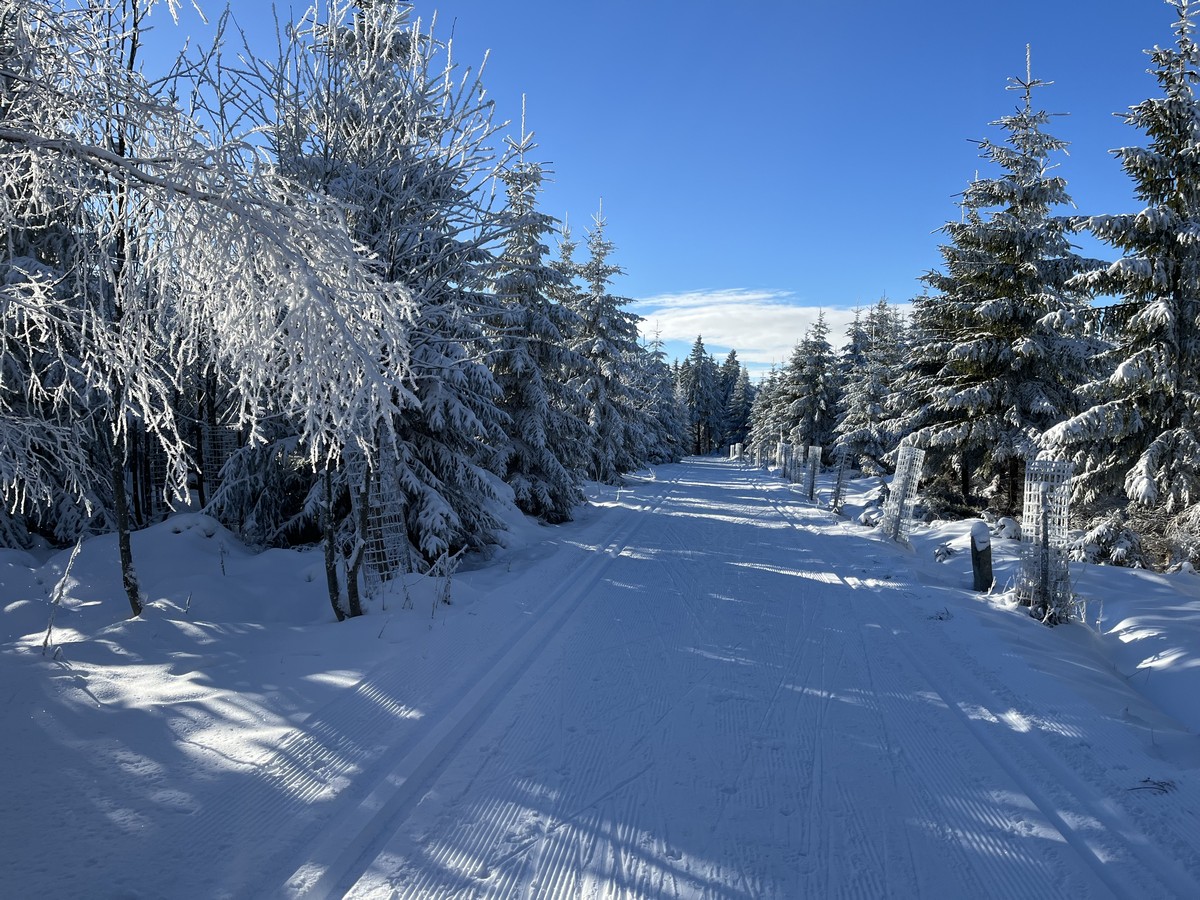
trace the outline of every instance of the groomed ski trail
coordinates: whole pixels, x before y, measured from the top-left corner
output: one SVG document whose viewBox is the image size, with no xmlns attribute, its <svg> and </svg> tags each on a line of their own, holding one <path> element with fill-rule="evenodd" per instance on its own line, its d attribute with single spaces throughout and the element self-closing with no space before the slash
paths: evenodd
<svg viewBox="0 0 1200 900">
<path fill-rule="evenodd" d="M 404 759 L 286 884 L 290 896 L 541 898 L 600 897 L 1200 897 L 1196 818 L 1194 787 L 1157 807 L 1123 789 L 1079 737 L 1112 724 L 1090 715 L 1082 699 L 1019 694 L 929 624 L 923 588 L 906 578 L 903 551 L 879 541 L 841 534 L 833 517 L 800 501 L 785 485 L 721 460 L 690 460 L 672 471 L 672 489 L 656 494 L 612 543 L 546 609 L 549 625 L 501 659 L 498 681 L 448 719 L 453 733 Z M 1065 751 L 1046 736 L 1057 716 L 1071 745 Z M 1011 682 L 1036 685 L 1036 673 L 1021 671 Z"/>
</svg>

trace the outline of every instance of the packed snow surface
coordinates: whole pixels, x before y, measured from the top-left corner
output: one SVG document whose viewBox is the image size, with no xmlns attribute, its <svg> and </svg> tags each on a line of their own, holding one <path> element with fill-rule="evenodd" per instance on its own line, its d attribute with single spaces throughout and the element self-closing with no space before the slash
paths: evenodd
<svg viewBox="0 0 1200 900">
<path fill-rule="evenodd" d="M 333 623 L 318 551 L 252 553 L 206 516 L 182 514 L 134 537 L 148 607 L 141 620 L 125 620 L 113 538 L 88 541 L 64 581 L 67 558 L 0 551 L 3 815 L 0 819 L 0 875 L 4 897 L 781 897 L 1200 897 L 1200 579 L 1079 566 L 1076 587 L 1088 600 L 1087 622 L 1044 628 L 1001 593 L 1015 572 L 1016 542 L 995 534 L 996 596 L 970 592 L 970 522 L 918 527 L 904 547 L 854 523 L 871 482 L 858 482 L 841 518 L 768 473 L 706 458 L 639 474 L 620 490 L 595 488 L 578 522 L 549 530 L 514 521 L 507 548 L 444 581 L 412 576 L 389 585 L 362 619 Z M 46 641 L 52 592 L 60 579 L 63 597 Z"/>
</svg>

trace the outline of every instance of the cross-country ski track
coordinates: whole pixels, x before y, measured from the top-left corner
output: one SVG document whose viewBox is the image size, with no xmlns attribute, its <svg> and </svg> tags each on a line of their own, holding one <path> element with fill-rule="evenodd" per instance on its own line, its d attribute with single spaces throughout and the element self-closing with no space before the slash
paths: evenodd
<svg viewBox="0 0 1200 900">
<path fill-rule="evenodd" d="M 665 481 L 636 481 L 608 539 L 588 548 L 592 557 L 565 575 L 530 569 L 523 578 L 548 598 L 545 609 L 427 741 L 403 757 L 366 801 L 333 825 L 286 883 L 291 895 L 373 897 L 1200 897 L 1200 826 L 1186 796 L 1135 791 L 1108 751 L 1122 736 L 1105 734 L 1103 758 L 1092 758 L 1090 735 L 1120 728 L 1010 654 L 997 672 L 965 652 L 905 574 L 903 551 L 870 539 L 847 539 L 832 515 L 809 505 L 787 486 L 724 462 L 695 461 L 660 472 Z"/>
<path fill-rule="evenodd" d="M 106 788 L 82 761 L 55 775 L 90 801 L 62 815 L 39 805 L 50 781 L 13 786 L 14 810 L 2 836 L 15 841 L 17 822 L 57 822 L 60 845 L 34 841 L 2 861 L 21 897 L 38 884 L 61 897 L 502 898 L 1200 898 L 1200 738 L 1159 709 L 1105 662 L 1089 625 L 1049 628 L 947 580 L 931 579 L 913 550 L 834 514 L 767 472 L 718 459 L 690 459 L 633 476 L 580 517 L 455 578 L 453 614 L 395 608 L 350 623 L 322 625 L 301 643 L 241 645 L 234 627 L 206 658 L 175 653 L 169 675 L 196 690 L 194 701 L 173 701 L 173 716 L 193 716 L 243 697 L 229 718 L 260 722 L 259 736 L 237 745 L 180 729 L 175 759 L 168 741 L 113 753 L 127 775 L 153 778 L 152 765 L 186 774 L 188 753 L 209 765 L 197 775 L 174 774 L 146 798 L 175 797 L 176 812 L 112 830 L 91 810 L 135 810 L 134 789 L 118 779 Z M 34 711 L 20 741 L 52 739 L 96 757 L 84 734 L 92 721 L 117 721 L 99 669 L 85 667 L 89 643 L 64 644 L 60 683 L 88 693 L 75 719 Z M 283 680 L 202 696 L 200 689 L 247 677 L 234 657 L 276 653 L 281 671 L 302 659 L 311 646 L 306 677 L 322 685 L 321 703 L 303 710 Z M 331 672 L 321 656 L 321 627 L 375 642 L 368 666 Z M 141 628 L 202 630 L 210 625 L 164 619 Z M 88 872 L 101 864 L 110 882 L 97 888 Z"/>
</svg>

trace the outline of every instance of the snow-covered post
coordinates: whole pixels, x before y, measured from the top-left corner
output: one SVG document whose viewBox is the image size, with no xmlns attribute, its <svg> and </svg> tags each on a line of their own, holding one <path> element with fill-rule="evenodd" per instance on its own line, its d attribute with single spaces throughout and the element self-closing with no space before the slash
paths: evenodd
<svg viewBox="0 0 1200 900">
<path fill-rule="evenodd" d="M 810 502 L 815 501 L 815 482 L 820 463 L 822 452 L 821 446 L 811 445 L 808 448 L 805 488 L 805 492 Z"/>
<path fill-rule="evenodd" d="M 974 591 L 990 591 L 994 581 L 990 540 L 991 534 L 985 522 L 979 521 L 972 526 L 971 533 L 971 556 L 974 581 Z"/>
<path fill-rule="evenodd" d="M 917 486 L 919 482 L 925 454 L 925 450 L 906 444 L 899 449 L 897 469 L 889 495 L 885 504 L 881 527 L 893 540 L 900 541 L 905 539 L 911 526 L 911 520 Z"/>
</svg>

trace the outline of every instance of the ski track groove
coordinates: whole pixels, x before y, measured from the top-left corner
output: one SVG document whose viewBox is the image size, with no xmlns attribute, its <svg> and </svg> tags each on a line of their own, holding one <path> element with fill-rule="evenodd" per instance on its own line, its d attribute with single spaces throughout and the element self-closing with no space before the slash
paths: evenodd
<svg viewBox="0 0 1200 900">
<path fill-rule="evenodd" d="M 1000 719 L 989 708 L 989 697 L 1012 699 L 1012 710 L 1020 703 L 1002 684 L 983 685 L 980 667 L 967 658 L 964 650 L 948 641 L 935 647 L 912 623 L 899 620 L 894 609 L 880 598 L 877 588 L 873 612 L 892 619 L 892 642 L 944 708 L 955 714 L 965 727 L 955 734 L 958 753 L 940 754 L 916 733 L 904 745 L 945 768 L 946 759 L 963 760 L 971 750 L 984 750 L 1042 813 L 1044 824 L 1055 829 L 1103 887 L 1118 897 L 1167 896 L 1200 896 L 1200 886 L 1177 864 L 1129 830 L 1107 802 L 1096 803 L 1088 796 L 1096 793 L 1096 784 L 1087 784 L 1044 745 L 1041 735 L 1033 732 L 1021 747 L 997 748 L 997 743 L 1012 744 L 1002 728 L 994 734 L 983 734 L 977 718 L 970 715 L 961 702 L 953 701 L 939 685 L 953 684 L 969 693 L 976 708 L 989 712 L 995 723 Z M 1002 860 L 1015 861 L 1012 846 L 996 837 L 997 832 L 1016 833 L 1019 823 L 998 812 L 994 803 L 977 801 L 978 779 L 961 772 L 964 786 L 976 782 L 976 791 L 950 791 L 937 809 L 952 812 L 959 823 L 983 822 L 992 829 L 971 840 L 988 870 L 990 885 L 1005 884 L 1003 895 L 1021 896 L 1042 893 L 1048 883 L 1065 890 L 1079 889 L 1062 872 L 1045 871 L 1062 858 L 1049 852 L 1042 861 L 1021 853 L 1025 877 L 1014 880 L 1014 866 L 998 864 Z M 1115 843 L 1142 863 L 1132 886 L 1119 879 L 1093 848 L 1092 841 L 1101 839 L 1110 846 Z M 1036 777 L 1010 762 L 1032 748 L 1040 763 L 1054 775 L 1054 781 L 1043 786 L 1034 783 Z M 1057 811 L 1068 803 L 1083 811 L 1070 816 L 1081 822 L 1098 821 L 1105 826 L 1099 838 L 1085 838 Z M 925 660 L 944 658 L 947 648 L 955 654 L 955 679 L 934 676 Z M 856 578 L 845 581 L 860 597 L 869 593 Z M 886 721 L 909 722 L 902 714 L 887 717 Z M 970 748 L 960 737 L 964 732 L 974 739 Z M 895 694 L 877 692 L 875 696 L 896 698 Z M 911 609 L 914 595 L 905 591 Z M 913 647 L 922 643 L 921 653 Z M 853 619 L 865 621 L 859 613 Z"/>
<path fill-rule="evenodd" d="M 498 668 L 515 666 L 522 671 L 538 654 L 513 661 L 511 646 L 536 630 L 544 616 L 553 614 L 554 607 L 565 602 L 569 607 L 554 624 L 550 634 L 556 633 L 577 610 L 589 587 L 600 579 L 607 568 L 646 523 L 645 513 L 654 511 L 661 507 L 679 482 L 677 478 L 662 482 L 645 482 L 652 487 L 652 496 L 639 502 L 638 514 L 624 517 L 596 544 L 604 548 L 584 565 L 568 571 L 555 585 L 555 591 L 547 592 L 551 599 L 542 604 L 526 627 L 506 641 L 504 648 L 475 670 L 477 678 Z M 326 863 L 318 873 L 306 868 L 312 840 L 304 853 L 291 856 L 293 862 L 277 866 L 273 871 L 279 874 L 290 872 L 292 876 L 284 890 L 286 896 L 328 896 L 340 886 L 349 887 L 348 880 L 360 874 L 358 867 L 370 847 L 380 835 L 380 815 L 394 816 L 395 812 L 387 808 L 388 797 L 396 788 L 385 785 L 389 774 L 385 774 L 360 791 L 359 796 L 372 787 L 385 797 L 370 796 L 362 808 L 379 807 L 364 814 L 358 805 L 350 814 L 359 820 L 354 823 L 358 830 L 352 835 L 338 833 L 338 827 L 324 826 L 325 834 L 336 832 L 331 845 L 324 837 L 318 837 L 315 842 L 327 852 L 337 853 L 336 862 Z M 422 785 L 433 780 L 440 769 L 428 755 L 412 764 L 413 770 L 423 769 L 423 780 L 406 779 L 402 786 L 406 797 L 418 793 Z M 468 719 L 473 712 L 474 719 L 455 722 L 453 744 L 458 746 L 469 737 L 471 726 L 486 717 L 488 706 L 481 710 L 468 710 Z M 326 730 L 339 735 L 341 717 Z M 377 677 L 388 668 L 384 662 L 370 674 Z M 305 836 L 311 838 L 313 830 L 323 824 L 317 821 Z M 325 708 L 336 711 L 340 708 L 336 700 Z M 391 758 L 403 758 L 406 754 L 399 749 Z M 372 730 L 348 732 L 352 734 L 372 734 Z M 306 777 L 303 768 L 292 777 Z M 444 753 L 447 748 L 440 745 L 433 750 Z M 286 879 L 285 875 L 274 882 L 279 885 Z M 420 743 L 415 741 L 414 751 L 420 749 Z M 339 775 L 349 774 L 339 767 Z M 259 818 L 270 818 L 265 811 Z M 348 850 L 352 847 L 361 847 L 360 851 Z M 451 660 L 443 663 L 448 669 Z M 406 685 L 411 693 L 412 683 Z"/>
<path fill-rule="evenodd" d="M 338 790 L 341 780 L 347 780 L 383 754 L 385 735 L 395 732 L 397 720 L 405 721 L 410 708 L 390 699 L 392 689 L 404 688 L 405 693 L 420 697 L 422 687 L 448 683 L 453 675 L 448 661 L 438 661 L 417 684 L 389 676 L 390 663 L 379 664 L 343 695 L 314 712 L 273 751 L 246 769 L 258 769 L 259 777 L 249 782 L 231 802 L 203 808 L 187 824 L 187 845 L 257 847 L 258 865 L 271 866 L 269 853 L 287 846 L 285 840 L 305 842 L 314 836 L 322 823 L 312 810 L 323 797 Z M 209 883 L 214 896 L 228 896 L 239 891 Z M 367 736 L 365 742 L 358 742 L 357 735 Z"/>
<path fill-rule="evenodd" d="M 878 694 L 884 722 L 899 723 L 896 743 L 904 748 L 904 761 L 912 760 L 901 774 L 913 782 L 918 792 L 918 805 L 927 823 L 936 823 L 936 830 L 954 850 L 956 872 L 969 878 L 967 887 L 974 896 L 1031 896 L 1042 890 L 1044 873 L 1031 872 L 1021 876 L 1013 865 L 1012 850 L 1005 845 L 993 846 L 980 824 L 991 822 L 1007 832 L 1015 829 L 1013 823 L 996 819 L 990 803 L 979 801 L 977 784 L 978 756 L 958 732 L 947 732 L 935 707 L 919 706 L 913 710 L 913 701 L 928 685 L 914 679 L 906 669 L 887 665 L 882 680 L 893 687 Z M 917 773 L 937 773 L 935 788 Z M 963 853 L 963 847 L 972 850 L 975 864 Z"/>
<path fill-rule="evenodd" d="M 586 600 L 591 587 L 620 574 L 612 565 L 628 552 L 650 512 L 662 511 L 687 472 L 665 483 L 608 533 L 595 560 L 557 579 L 555 597 L 571 596 L 569 607 L 534 651 L 516 662 L 491 702 L 465 720 L 438 760 L 403 784 L 404 801 L 370 817 L 338 840 L 362 851 L 330 868 L 305 896 L 350 890 L 388 840 L 426 799 L 435 805 L 432 823 L 465 822 L 444 844 L 405 836 L 389 897 L 705 897 L 1060 896 L 1072 898 L 1198 896 L 1200 818 L 1184 806 L 1183 792 L 1149 800 L 1120 786 L 1089 749 L 1072 745 L 1070 719 L 1047 715 L 1019 736 L 1001 718 L 1022 704 L 999 676 L 972 662 L 961 645 L 925 628 L 914 594 L 821 574 L 820 549 L 833 514 L 798 500 L 792 490 L 740 469 L 738 484 L 748 488 L 734 511 L 746 521 L 772 520 L 801 538 L 786 570 L 778 567 L 778 536 L 713 553 L 753 565 L 733 569 L 733 601 L 754 594 L 767 577 L 802 574 L 786 597 L 755 597 L 756 609 L 756 665 L 742 664 L 742 642 L 723 637 L 732 599 L 713 593 L 670 509 L 663 518 L 656 559 L 667 579 L 651 604 L 632 596 L 604 610 Z M 332 735 L 325 747 L 300 738 L 280 748 L 275 765 L 299 806 L 321 796 L 377 753 L 378 744 L 361 748 L 344 736 L 404 714 L 386 703 L 392 694 L 369 676 L 352 689 L 370 708 L 353 719 L 331 708 L 319 733 Z M 587 641 L 600 634 L 612 639 L 611 664 L 592 679 L 537 692 L 524 678 L 547 678 L 537 661 L 590 649 Z M 689 856 L 687 834 L 671 837 L 663 801 L 692 792 L 712 797 L 710 859 Z M 718 739 L 692 747 L 706 764 L 678 767 L 662 780 L 655 766 L 676 721 L 709 720 Z M 898 811 L 927 829 L 883 831 L 853 789 L 856 763 L 881 760 L 878 770 L 858 775 L 877 782 Z M 532 738 L 509 727 L 484 747 L 476 739 L 501 704 L 526 709 L 540 698 L 557 697 L 557 713 L 544 716 Z M 783 848 L 794 873 L 779 872 L 779 857 L 739 836 L 747 816 L 773 821 L 767 839 Z M 671 682 L 648 690 L 637 678 L 656 654 L 676 656 L 684 645 L 696 651 L 675 669 L 657 668 Z M 637 735 L 615 768 L 604 738 L 607 725 L 622 721 Z M 1140 840 L 1139 828 L 1170 832 L 1178 859 L 1197 859 L 1187 868 Z M 454 784 L 441 776 L 466 753 L 481 758 L 480 768 Z M 1025 771 L 1011 761 L 1033 756 L 1048 774 Z M 609 629 L 565 628 L 617 615 Z M 1108 852 L 1127 865 L 1116 873 L 1097 854 Z M 1110 723 L 1102 748 L 1119 738 L 1120 725 Z M 777 796 L 774 784 L 796 785 L 796 796 Z M 520 757 L 540 739 L 548 749 L 541 755 Z M 610 691 L 588 690 L 602 676 Z M 1059 754 L 1069 746 L 1073 772 Z"/>
<path fill-rule="evenodd" d="M 992 708 L 1006 695 L 1017 703 L 1003 685 L 982 685 L 984 674 L 978 665 L 959 665 L 959 670 L 968 676 L 960 683 L 966 698 L 957 701 L 947 697 L 925 663 L 907 646 L 905 650 L 915 670 L 919 671 L 949 709 L 957 714 L 981 745 L 1014 780 L 1115 895 L 1165 896 L 1167 891 L 1179 897 L 1200 897 L 1200 882 L 1142 838 L 1142 833 L 1133 834 L 1112 800 L 1095 801 L 1090 795 L 1114 796 L 1104 792 L 1114 786 L 1086 783 L 1077 773 L 1067 768 L 1056 754 L 1047 747 L 1038 729 L 1025 733 L 1018 748 L 1011 729 L 994 727 L 985 736 L 978 715 L 971 715 L 968 706 L 986 714 L 994 726 L 1002 721 Z M 1141 867 L 1126 877 L 1139 879 L 1132 885 L 1120 878 L 1098 853 L 1105 851 L 1139 860 Z M 1038 784 L 1036 774 L 1013 764 L 1011 760 L 1031 757 L 1053 777 Z M 1094 821 L 1104 826 L 1098 836 L 1088 839 L 1069 823 L 1067 815 L 1081 822 Z M 913 641 L 928 645 L 928 639 L 892 615 L 896 629 L 915 636 Z M 948 641 L 938 651 L 954 650 Z M 1102 844 L 1101 852 L 1093 848 L 1093 843 Z M 1058 812 L 1070 807 L 1071 813 Z"/>
<path fill-rule="evenodd" d="M 491 881 L 486 896 L 509 896 L 512 892 L 508 886 L 517 884 L 520 869 L 527 865 L 531 855 L 547 858 L 542 851 L 547 836 L 560 828 L 561 821 L 548 827 L 541 835 L 527 840 L 523 846 L 498 858 L 494 857 L 483 867 Z M 645 772 L 649 765 L 620 780 L 615 786 L 610 785 L 588 802 L 586 809 L 605 808 L 612 798 Z M 628 837 L 618 833 L 616 842 L 608 840 L 608 856 L 620 883 L 626 883 L 630 880 L 624 873 L 619 847 Z M 468 821 L 488 821 L 498 798 L 475 804 L 463 811 L 462 816 Z M 482 836 L 468 839 L 465 846 L 483 848 L 505 845 L 496 838 L 506 829 L 502 827 L 486 831 Z M 509 768 L 492 775 L 490 782 L 495 785 L 518 783 L 517 773 Z M 601 773 L 602 767 L 592 764 L 592 759 L 584 758 L 582 768 L 585 773 Z M 577 706 L 567 698 L 560 698 L 560 714 L 557 721 L 561 732 L 562 717 L 561 710 Z M 651 708 L 652 699 L 644 694 L 635 711 L 641 713 Z M 548 879 L 555 883 L 554 872 L 541 872 L 538 877 L 544 882 Z M 591 740 L 584 745 L 597 753 L 601 742 Z M 590 778 L 581 782 L 584 789 L 596 787 Z M 502 743 L 514 735 L 511 731 L 502 736 Z M 560 758 L 557 770 L 561 773 L 564 763 Z M 639 625 L 634 631 L 641 634 L 645 629 Z M 615 720 L 621 714 L 615 710 L 612 715 Z M 661 638 L 661 629 L 656 627 L 655 632 Z M 513 808 L 520 807 L 513 797 Z M 420 892 L 428 893 L 423 884 Z M 651 638 L 640 643 L 650 643 Z M 584 611 L 583 616 L 592 614 Z"/>
<path fill-rule="evenodd" d="M 828 640 L 826 629 L 838 626 L 838 622 L 822 622 L 820 629 L 815 619 L 823 609 L 820 604 L 812 604 L 814 620 L 808 623 L 805 633 L 812 634 L 819 630 L 823 634 L 821 652 L 812 654 L 811 667 L 798 683 L 810 690 L 820 690 L 824 695 L 817 720 L 798 732 L 807 738 L 804 745 L 811 758 L 807 826 L 806 857 L 814 862 L 805 870 L 810 873 L 814 864 L 822 876 L 818 887 L 806 879 L 809 894 L 816 896 L 833 896 L 826 869 L 820 862 L 829 858 L 830 811 L 825 802 L 823 787 L 832 782 L 838 800 L 851 810 L 855 809 L 846 782 L 839 778 L 826 778 L 823 766 L 825 724 L 835 699 L 830 687 L 838 683 L 825 668 L 825 644 Z M 864 676 L 867 682 L 858 699 L 870 714 L 869 719 L 883 748 L 889 748 L 884 710 L 875 699 L 879 695 L 861 628 L 852 627 L 857 636 L 857 672 Z M 911 845 L 906 845 L 907 877 L 902 885 L 880 883 L 850 886 L 858 896 L 884 897 L 889 887 L 895 896 L 918 895 L 916 874 L 912 867 L 913 854 Z M 778 516 L 798 532 L 810 531 L 793 522 L 794 512 L 775 500 L 773 485 L 757 480 L 754 485 L 764 493 Z M 867 821 L 860 816 L 853 816 L 855 834 L 849 845 L 858 848 L 866 847 L 873 856 L 876 842 L 867 838 Z M 970 896 L 988 896 L 983 882 L 975 881 Z M 961 868 L 969 868 L 967 858 L 958 850 L 958 863 Z M 842 617 L 842 622 L 857 623 L 860 617 L 853 615 Z M 925 808 L 926 818 L 932 818 L 934 808 L 930 805 Z M 897 784 L 897 774 L 894 768 L 890 772 L 893 784 Z M 849 648 L 849 642 L 842 643 L 843 655 Z M 815 669 L 819 663 L 822 676 L 817 677 Z M 912 737 L 919 739 L 923 736 L 913 730 Z M 889 751 L 888 756 L 894 767 L 894 755 Z"/>
<path fill-rule="evenodd" d="M 967 764 L 967 754 L 958 734 L 953 752 L 937 742 L 941 736 L 935 719 L 922 728 L 909 707 L 907 691 L 873 689 L 882 680 L 875 677 L 875 669 L 889 659 L 887 652 L 871 653 L 867 648 L 863 627 L 857 627 L 862 655 L 861 666 L 867 674 L 870 689 L 862 693 L 873 708 L 879 729 L 886 734 L 888 723 L 898 723 L 899 741 L 886 740 L 882 746 L 902 745 L 914 763 L 892 774 L 913 790 L 911 796 L 926 823 L 937 823 L 936 831 L 943 838 L 938 845 L 949 849 L 954 858 L 953 872 L 967 881 L 958 888 L 970 896 L 1032 896 L 1044 889 L 1036 876 L 1014 879 L 1008 848 L 991 840 L 974 837 L 979 822 L 995 818 L 988 804 L 970 802 L 957 809 L 939 801 L 925 781 L 924 773 L 939 773 L 938 780 L 945 795 L 956 794 L 971 787 L 976 768 Z M 894 687 L 907 673 L 896 666 L 889 666 L 889 677 L 881 679 Z M 869 621 L 863 611 L 852 611 L 845 620 L 858 625 Z M 795 513 L 774 502 L 781 516 L 790 521 Z M 829 858 L 830 847 L 819 843 L 820 858 Z M 964 851 L 963 844 L 975 851 L 973 858 L 982 861 L 974 864 Z M 818 785 L 837 780 L 816 775 L 814 766 L 814 778 Z M 976 865 L 988 870 L 986 882 L 976 874 Z M 825 814 L 824 803 L 813 807 L 817 815 Z M 927 890 L 917 890 L 922 896 L 938 891 L 934 885 Z M 832 886 L 825 882 L 822 893 L 828 896 Z M 859 606 L 852 591 L 850 603 Z M 1004 888 L 992 894 L 997 885 Z M 817 741 L 818 753 L 823 744 Z"/>
<path fill-rule="evenodd" d="M 1176 791 L 1163 796 L 1155 796 L 1155 807 L 1149 807 L 1125 784 L 1117 782 L 1111 775 L 1112 768 L 1099 765 L 1091 748 L 1094 743 L 1106 748 L 1138 749 L 1138 739 L 1129 728 L 1110 719 L 1088 722 L 1092 733 L 1101 732 L 1102 738 L 1085 743 L 1075 739 L 1075 729 L 1060 711 L 1057 715 L 1038 716 L 1025 738 L 1036 747 L 1036 751 L 1044 764 L 1055 769 L 1057 777 L 1070 779 L 1078 793 L 1081 788 L 1107 798 L 1105 807 L 1115 806 L 1135 824 L 1152 828 L 1160 838 L 1169 837 L 1177 859 L 1194 859 L 1193 865 L 1185 876 L 1200 883 L 1200 854 L 1194 850 L 1200 846 L 1200 818 L 1187 804 L 1184 791 Z M 991 695 L 997 702 L 975 706 L 977 711 L 992 722 L 1001 721 L 994 710 L 1004 707 L 1015 711 L 1020 705 L 1017 697 L 996 673 L 983 668 L 968 657 L 958 643 L 947 643 L 945 648 L 963 668 L 971 671 L 975 679 L 975 697 Z M 1061 760 L 1068 756 L 1073 766 L 1068 769 Z M 1153 858 L 1147 861 L 1153 868 L 1162 861 Z M 1176 872 L 1177 878 L 1185 873 Z"/>
<path fill-rule="evenodd" d="M 641 770 L 605 791 L 601 798 L 589 801 L 588 808 L 607 814 L 600 820 L 609 823 L 595 837 L 593 852 L 598 852 L 604 864 L 597 869 L 606 877 L 607 889 L 644 894 L 653 885 L 656 894 L 668 877 L 674 879 L 678 876 L 674 870 L 656 871 L 654 867 L 637 864 L 642 849 L 652 843 L 655 822 L 643 822 L 645 810 L 660 807 L 653 801 L 661 787 L 656 783 L 638 787 L 634 784 L 651 768 L 647 762 Z M 669 649 L 665 631 L 660 619 L 677 625 L 679 618 L 674 609 L 668 614 L 653 612 L 660 608 L 655 604 L 635 604 L 620 610 L 625 660 L 630 664 L 617 668 L 618 676 L 632 678 L 636 669 L 633 657 L 633 649 L 647 652 L 652 643 L 665 653 Z M 645 737 L 635 743 L 635 749 L 696 689 L 694 682 L 677 693 L 681 699 L 672 702 L 666 694 L 652 695 L 634 691 L 631 683 L 619 682 L 612 696 L 617 698 L 640 693 L 640 699 L 632 710 L 617 711 L 615 717 L 633 717 L 643 724 L 636 730 Z M 694 637 L 701 638 L 705 634 L 687 599 L 695 578 L 682 579 L 678 560 L 667 568 L 674 589 L 668 593 L 689 610 L 688 618 L 693 624 Z M 566 834 L 561 821 L 547 828 L 547 835 L 522 851 L 522 858 L 537 851 L 543 863 L 555 857 L 533 846 L 553 839 L 553 833 Z M 537 877 L 542 888 L 562 881 L 544 867 Z M 745 733 L 747 712 L 726 726 L 731 733 Z M 599 772 L 603 768 L 587 759 L 574 763 L 586 772 Z M 744 704 L 724 702 L 720 707 L 731 715 Z M 468 821 L 484 812 L 483 807 L 464 812 Z M 699 657 L 695 657 L 693 668 L 682 680 L 687 682 L 692 671 L 700 671 Z M 592 721 L 604 710 L 595 708 L 593 699 L 589 717 Z M 480 841 L 473 839 L 465 841 L 470 846 L 486 843 L 495 837 Z M 625 633 L 647 636 L 635 641 L 623 637 Z M 738 879 L 749 886 L 743 871 Z M 622 848 L 634 848 L 627 857 Z M 681 546 L 679 539 L 672 539 L 673 546 Z M 744 769 L 746 753 L 739 762 Z M 581 780 L 585 787 L 591 780 Z M 708 682 L 705 675 L 699 683 Z"/>
</svg>

